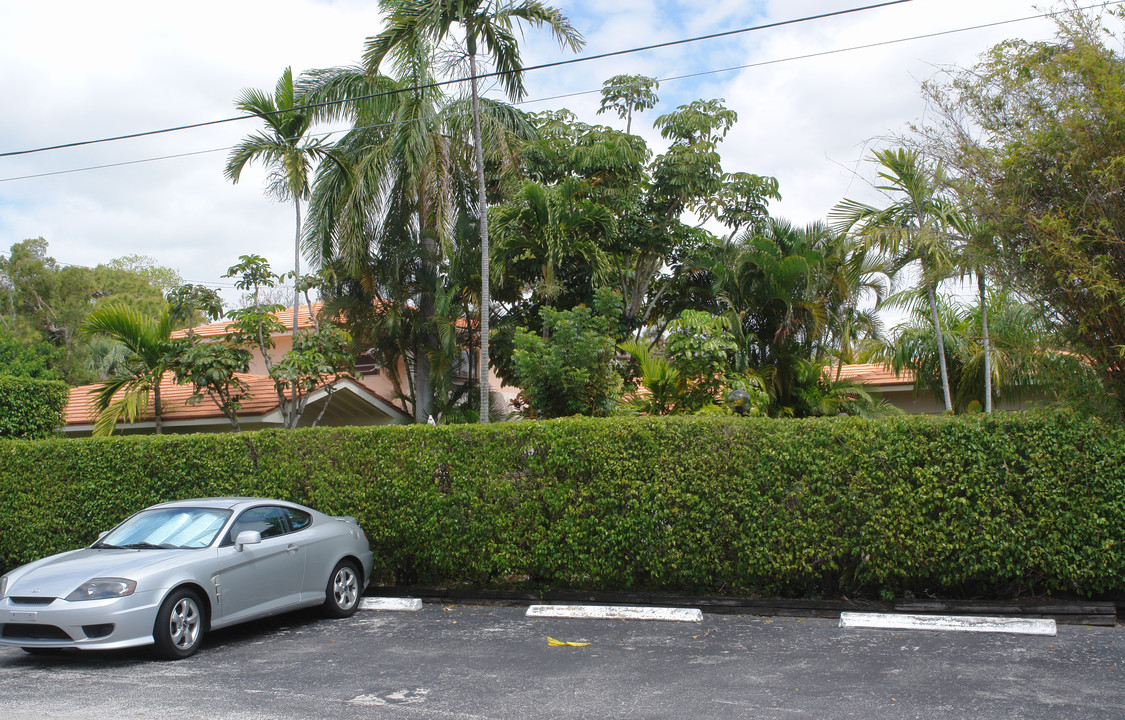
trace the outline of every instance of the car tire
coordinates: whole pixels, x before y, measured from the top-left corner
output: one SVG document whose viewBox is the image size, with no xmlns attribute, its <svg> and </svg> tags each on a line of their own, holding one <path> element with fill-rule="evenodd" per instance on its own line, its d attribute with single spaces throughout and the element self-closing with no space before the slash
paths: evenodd
<svg viewBox="0 0 1125 720">
<path fill-rule="evenodd" d="M 196 652 L 200 646 L 206 629 L 206 621 L 201 600 L 196 592 L 186 588 L 174 591 L 164 600 L 157 614 L 153 634 L 155 642 L 154 653 L 159 659 L 173 660 L 187 658 Z"/>
<path fill-rule="evenodd" d="M 324 613 L 329 617 L 340 618 L 348 617 L 354 614 L 358 608 L 362 591 L 362 583 L 360 570 L 354 562 L 347 560 L 342 560 L 334 567 L 328 581 L 326 589 L 326 596 L 323 608 Z"/>
</svg>

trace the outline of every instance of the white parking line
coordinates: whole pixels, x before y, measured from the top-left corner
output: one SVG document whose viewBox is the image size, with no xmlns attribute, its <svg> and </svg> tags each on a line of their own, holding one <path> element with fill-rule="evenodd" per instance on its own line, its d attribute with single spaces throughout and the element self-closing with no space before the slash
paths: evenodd
<svg viewBox="0 0 1125 720">
<path fill-rule="evenodd" d="M 700 609 L 690 608 L 674 608 L 619 606 L 566 605 L 531 605 L 526 612 L 527 617 L 649 620 L 689 622 L 702 622 L 702 613 Z"/>
<path fill-rule="evenodd" d="M 1058 633 L 1055 620 L 991 617 L 916 615 L 842 612 L 839 626 L 843 628 L 865 628 L 973 632 L 990 632 L 1016 634 L 1054 636 Z"/>
<path fill-rule="evenodd" d="M 422 601 L 418 598 L 400 598 L 371 597 L 367 598 L 363 598 L 360 603 L 360 609 L 365 610 L 417 611 L 422 610 Z"/>
</svg>

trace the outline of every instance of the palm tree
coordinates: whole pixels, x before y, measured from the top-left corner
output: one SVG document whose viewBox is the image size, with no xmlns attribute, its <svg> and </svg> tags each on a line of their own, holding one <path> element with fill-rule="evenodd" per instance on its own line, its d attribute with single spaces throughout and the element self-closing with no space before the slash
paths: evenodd
<svg viewBox="0 0 1125 720">
<path fill-rule="evenodd" d="M 997 237 L 992 225 L 975 217 L 969 209 L 953 214 L 952 223 L 962 237 L 963 243 L 960 261 L 962 275 L 975 275 L 977 280 L 978 304 L 982 337 L 984 372 L 984 413 L 992 413 L 992 356 L 992 346 L 989 335 L 987 284 L 989 269 L 996 266 L 997 258 Z"/>
<path fill-rule="evenodd" d="M 357 66 L 311 71 L 298 85 L 303 103 L 321 107 L 312 111 L 317 119 L 351 122 L 353 126 L 334 148 L 333 162 L 322 165 L 315 181 L 306 231 L 306 252 L 324 267 L 335 267 L 381 301 L 405 302 L 400 314 L 415 318 L 413 338 L 404 343 L 391 343 L 413 357 L 410 398 L 416 420 L 423 423 L 432 412 L 432 367 L 447 363 L 440 355 L 435 297 L 441 290 L 444 264 L 455 249 L 457 224 L 472 208 L 472 152 L 467 103 L 451 99 L 433 84 L 431 48 L 417 44 L 401 47 L 395 58 L 396 77 L 384 76 L 367 67 Z M 522 113 L 505 104 L 485 102 L 490 109 L 482 128 L 494 152 L 489 157 L 502 167 L 515 167 L 514 146 L 533 133 Z M 364 328 L 357 336 L 365 336 L 372 328 Z"/>
<path fill-rule="evenodd" d="M 487 203 L 480 115 L 477 62 L 478 46 L 482 45 L 487 56 L 500 74 L 500 81 L 510 99 L 519 101 L 525 94 L 518 43 L 512 29 L 520 21 L 536 26 L 547 26 L 561 45 L 576 51 L 584 44 L 581 36 L 560 11 L 537 0 L 521 0 L 517 3 L 510 0 L 380 0 L 380 7 L 389 14 L 386 29 L 366 43 L 364 58 L 369 69 L 375 71 L 387 55 L 403 47 L 409 48 L 426 39 L 437 45 L 447 38 L 456 23 L 463 31 L 471 78 L 473 133 L 481 243 L 481 280 L 480 421 L 487 424 L 489 407 L 488 352 L 490 302 L 489 283 L 490 278 Z"/>
<path fill-rule="evenodd" d="M 937 285 L 950 275 L 955 264 L 949 228 L 953 210 L 942 193 L 946 183 L 941 165 L 928 169 L 917 151 L 900 148 L 875 151 L 874 156 L 882 168 L 878 176 L 884 182 L 875 188 L 898 197 L 881 209 L 849 199 L 842 200 L 829 214 L 835 221 L 834 228 L 843 233 L 851 233 L 872 243 L 888 254 L 896 271 L 918 264 L 921 269 L 921 283 L 928 301 L 937 350 L 945 408 L 948 413 L 953 410 L 941 323 L 935 294 Z"/>
<path fill-rule="evenodd" d="M 310 190 L 309 175 L 313 164 L 328 154 L 328 148 L 318 139 L 309 139 L 306 135 L 311 125 L 311 117 L 297 103 L 291 67 L 287 67 L 277 83 L 273 95 L 257 89 L 245 89 L 236 101 L 236 106 L 239 110 L 259 117 L 266 125 L 265 131 L 253 133 L 233 149 L 229 157 L 223 174 L 234 183 L 238 183 L 244 167 L 255 162 L 263 162 L 270 170 L 268 193 L 281 201 L 293 200 L 295 212 L 293 330 L 295 337 L 298 325 L 298 308 L 300 304 L 300 253 L 302 221 L 301 201 L 308 198 Z M 294 386 L 292 402 L 296 404 L 296 390 Z"/>
<path fill-rule="evenodd" d="M 526 181 L 510 202 L 493 209 L 491 218 L 496 230 L 495 261 L 501 277 L 500 285 L 513 274 L 504 271 L 519 261 L 529 261 L 539 266 L 539 279 L 532 288 L 533 299 L 551 303 L 563 290 L 555 272 L 568 261 L 576 261 L 593 269 L 590 280 L 595 281 L 607 271 L 603 240 L 614 230 L 614 217 L 607 207 L 589 198 L 587 183 L 579 178 L 566 178 L 556 186 L 546 186 L 534 181 Z M 532 278 L 522 274 L 515 279 L 522 284 L 531 284 Z"/>
<path fill-rule="evenodd" d="M 955 305 L 946 298 L 938 298 L 954 405 L 960 411 L 967 409 L 987 391 L 993 398 L 1016 398 L 1023 394 L 1042 394 L 1049 397 L 1061 388 L 1054 370 L 1066 354 L 1054 343 L 1046 320 L 1033 306 L 1023 302 L 1010 291 L 987 292 L 985 310 L 993 321 L 989 345 L 984 342 L 980 307 Z M 938 390 L 939 372 L 937 365 L 936 338 L 932 331 L 932 322 L 920 296 L 916 298 L 907 321 L 894 329 L 894 340 L 883 347 L 882 360 L 897 372 L 907 369 L 913 372 L 919 385 Z"/>
<path fill-rule="evenodd" d="M 94 430 L 94 435 L 110 435 L 119 418 L 131 423 L 145 412 L 152 392 L 155 429 L 156 434 L 162 433 L 162 408 L 159 383 L 170 365 L 169 357 L 172 322 L 166 308 L 155 322 L 131 308 L 116 303 L 95 308 L 83 321 L 82 330 L 86 333 L 102 333 L 123 345 L 127 351 L 120 373 L 109 377 L 96 392 L 95 406 L 98 412 Z M 121 396 L 114 397 L 120 390 Z"/>
</svg>

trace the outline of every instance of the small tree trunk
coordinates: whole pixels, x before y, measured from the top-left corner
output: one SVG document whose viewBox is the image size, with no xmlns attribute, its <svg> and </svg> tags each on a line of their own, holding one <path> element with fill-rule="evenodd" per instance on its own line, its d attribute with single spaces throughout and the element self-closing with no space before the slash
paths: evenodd
<svg viewBox="0 0 1125 720">
<path fill-rule="evenodd" d="M 162 418 L 161 395 L 160 384 L 164 374 L 158 376 L 154 385 L 154 422 L 155 434 L 162 434 Z"/>
<path fill-rule="evenodd" d="M 945 411 L 948 413 L 952 412 L 952 406 L 948 374 L 944 351 L 943 335 L 933 287 L 927 285 L 927 295 L 931 311 L 936 340 Z"/>
<path fill-rule="evenodd" d="M 980 301 L 982 336 L 982 341 L 984 356 L 984 396 L 984 413 L 992 413 L 991 351 L 987 315 L 986 278 L 985 272 L 982 268 L 978 274 L 978 285 Z"/>
</svg>

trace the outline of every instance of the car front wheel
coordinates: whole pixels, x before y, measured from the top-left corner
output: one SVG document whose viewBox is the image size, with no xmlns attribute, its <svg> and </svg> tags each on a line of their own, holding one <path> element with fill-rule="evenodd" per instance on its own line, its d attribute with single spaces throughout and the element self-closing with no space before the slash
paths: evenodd
<svg viewBox="0 0 1125 720">
<path fill-rule="evenodd" d="M 165 599 L 158 612 L 154 628 L 155 654 L 162 659 L 174 660 L 188 657 L 197 651 L 202 641 L 205 630 L 205 620 L 201 602 L 194 590 L 182 589 L 174 592 Z"/>
<path fill-rule="evenodd" d="M 345 560 L 338 563 L 331 573 L 326 589 L 326 599 L 323 607 L 325 614 L 330 617 L 341 618 L 351 616 L 358 609 L 361 591 L 360 570 L 350 561 Z"/>
</svg>

